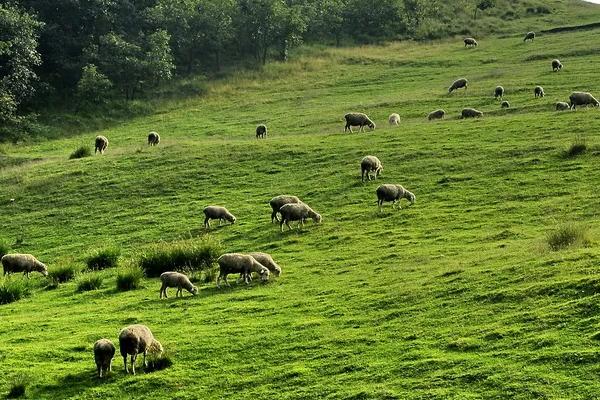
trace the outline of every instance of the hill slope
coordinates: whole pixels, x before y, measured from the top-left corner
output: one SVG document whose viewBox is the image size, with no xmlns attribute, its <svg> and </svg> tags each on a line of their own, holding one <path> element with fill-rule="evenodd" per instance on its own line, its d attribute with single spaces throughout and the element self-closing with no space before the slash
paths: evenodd
<svg viewBox="0 0 600 400">
<path fill-rule="evenodd" d="M 354 398 L 593 398 L 598 391 L 598 343 L 592 338 L 599 329 L 598 233 L 600 229 L 597 184 L 600 174 L 597 108 L 557 113 L 552 105 L 578 88 L 600 94 L 597 72 L 599 30 L 543 35 L 524 45 L 521 35 L 483 40 L 477 49 L 465 50 L 458 39 L 422 45 L 398 42 L 383 46 L 311 51 L 288 64 L 271 64 L 262 73 L 242 73 L 212 86 L 206 96 L 166 106 L 163 112 L 101 132 L 111 140 L 106 155 L 67 161 L 68 154 L 81 143 L 91 144 L 96 133 L 23 147 L 4 147 L 10 166 L 0 170 L 0 181 L 4 190 L 0 231 L 7 240 L 23 239 L 13 250 L 33 253 L 53 267 L 80 261 L 86 253 L 109 242 L 122 247 L 127 259 L 152 242 L 203 237 L 201 210 L 207 204 L 224 204 L 238 217 L 238 223 L 211 230 L 228 251 L 270 251 L 285 271 L 269 284 L 218 290 L 212 284 L 202 287 L 199 296 L 158 301 L 159 281 L 146 278 L 143 289 L 122 293 L 114 291 L 115 272 L 109 270 L 102 290 L 76 294 L 73 282 L 52 290 L 37 290 L 29 298 L 0 307 L 0 387 L 6 392 L 14 376 L 26 373 L 33 398 Z M 100 336 L 116 340 L 119 329 L 133 322 L 148 324 L 172 356 L 175 365 L 162 371 L 125 377 L 119 357 L 107 381 L 96 380 L 90 347 Z M 324 223 L 282 234 L 269 221 L 268 199 L 279 193 L 295 193 L 324 215 Z M 544 248 L 544 237 L 562 222 L 575 221 L 589 228 L 593 246 L 552 252 Z M 418 203 L 408 209 L 376 211 L 374 190 L 382 182 L 399 182 L 416 193 Z M 367 111 L 379 125 L 373 133 L 342 135 L 342 115 L 349 110 Z M 377 154 L 386 168 L 378 182 L 360 183 L 358 165 L 365 154 Z M 590 148 L 585 155 L 567 159 L 561 154 L 577 135 L 584 135 Z M 447 95 L 447 85 L 462 75 L 471 81 L 468 91 Z M 491 93 L 501 83 L 513 107 L 503 112 Z M 466 105 L 485 111 L 482 119 L 461 121 L 456 117 Z M 255 141 L 252 130 L 259 121 L 270 125 L 269 140 Z M 147 149 L 144 137 L 150 129 L 162 133 L 161 146 Z M 425 114 L 441 106 L 449 114 L 446 120 L 430 124 Z M 402 114 L 402 126 L 390 129 L 385 120 L 392 111 Z M 550 59 L 560 58 L 565 67 L 560 73 L 551 72 Z M 534 85 L 545 86 L 546 98 L 533 99 Z"/>
</svg>

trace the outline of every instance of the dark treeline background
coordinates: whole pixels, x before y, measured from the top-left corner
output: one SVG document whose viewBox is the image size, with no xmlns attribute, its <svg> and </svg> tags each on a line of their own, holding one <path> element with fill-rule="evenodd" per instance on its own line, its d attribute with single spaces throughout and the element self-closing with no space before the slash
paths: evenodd
<svg viewBox="0 0 600 400">
<path fill-rule="evenodd" d="M 466 21 L 477 18 L 477 12 L 495 8 L 496 0 L 317 0 L 18 0 L 0 1 L 0 127 L 12 129 L 26 123 L 32 112 L 50 100 L 56 103 L 100 103 L 112 98 L 133 99 L 177 75 L 210 74 L 241 62 L 262 65 L 272 58 L 285 61 L 291 48 L 304 42 L 336 45 L 402 38 L 437 38 L 452 34 L 469 34 Z M 497 0 L 509 4 L 512 0 Z"/>
</svg>

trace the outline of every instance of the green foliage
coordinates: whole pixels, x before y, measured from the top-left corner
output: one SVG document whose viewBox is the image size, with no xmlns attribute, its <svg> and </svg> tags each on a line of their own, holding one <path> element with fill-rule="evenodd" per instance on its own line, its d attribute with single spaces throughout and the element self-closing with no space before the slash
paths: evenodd
<svg viewBox="0 0 600 400">
<path fill-rule="evenodd" d="M 87 257 L 85 262 L 88 268 L 92 270 L 100 270 L 108 268 L 112 268 L 117 267 L 121 253 L 121 249 L 116 246 L 111 246 L 103 248 L 96 250 Z"/>
<path fill-rule="evenodd" d="M 91 150 L 89 146 L 83 145 L 82 145 L 71 153 L 69 157 L 69 159 L 78 159 L 91 156 Z"/>
<path fill-rule="evenodd" d="M 31 291 L 31 286 L 28 280 L 16 275 L 10 275 L 4 277 L 0 282 L 0 304 L 6 304 L 14 302 L 19 300 L 30 295 Z"/>
<path fill-rule="evenodd" d="M 62 264 L 64 265 L 57 266 L 48 270 L 48 276 L 50 280 L 59 283 L 65 283 L 75 278 L 78 272 L 80 272 L 80 268 L 73 264 Z"/>
<path fill-rule="evenodd" d="M 162 273 L 168 271 L 182 270 L 191 271 L 211 268 L 222 253 L 222 246 L 218 241 L 208 237 L 198 240 L 195 239 L 169 243 L 162 242 L 153 246 L 142 252 L 139 256 L 138 264 L 148 277 L 158 277 Z"/>
<path fill-rule="evenodd" d="M 98 71 L 97 67 L 91 63 L 83 67 L 81 77 L 77 84 L 76 91 L 77 95 L 82 102 L 90 102 L 96 104 L 105 103 L 110 95 L 110 90 L 112 87 L 112 83 L 105 75 Z"/>
<path fill-rule="evenodd" d="M 119 291 L 127 291 L 131 290 L 138 289 L 142 286 L 141 283 L 144 273 L 142 269 L 133 265 L 128 267 L 123 267 L 118 269 L 116 281 L 116 289 Z"/>
<path fill-rule="evenodd" d="M 584 247 L 588 246 L 591 242 L 589 235 L 589 228 L 583 224 L 573 223 L 565 223 L 546 235 L 546 242 L 551 250 L 556 251 L 571 247 L 583 246 Z"/>
<path fill-rule="evenodd" d="M 77 291 L 80 292 L 88 291 L 97 290 L 101 288 L 103 281 L 103 276 L 99 273 L 85 273 L 80 276 L 76 281 Z"/>
</svg>

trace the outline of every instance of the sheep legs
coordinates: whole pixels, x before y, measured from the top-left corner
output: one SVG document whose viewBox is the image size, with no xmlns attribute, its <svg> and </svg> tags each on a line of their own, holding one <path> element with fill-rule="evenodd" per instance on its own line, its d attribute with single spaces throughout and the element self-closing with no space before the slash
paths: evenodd
<svg viewBox="0 0 600 400">
<path fill-rule="evenodd" d="M 159 298 L 162 299 L 163 297 L 163 293 L 165 298 L 168 298 L 167 291 L 168 287 L 164 286 L 162 286 L 160 290 L 160 294 Z"/>
<path fill-rule="evenodd" d="M 204 227 L 208 229 L 209 227 L 210 229 L 210 224 L 209 219 L 207 216 L 204 221 Z"/>
<path fill-rule="evenodd" d="M 273 211 L 271 215 L 271 222 L 272 224 L 275 219 L 278 223 L 279 221 L 279 220 L 277 216 L 277 211 Z"/>
</svg>

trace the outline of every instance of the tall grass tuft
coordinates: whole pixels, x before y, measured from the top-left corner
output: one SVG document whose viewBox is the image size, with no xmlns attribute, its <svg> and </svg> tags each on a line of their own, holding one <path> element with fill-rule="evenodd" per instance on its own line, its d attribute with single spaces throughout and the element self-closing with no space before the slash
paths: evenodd
<svg viewBox="0 0 600 400">
<path fill-rule="evenodd" d="M 29 378 L 25 375 L 21 374 L 14 377 L 11 383 L 9 391 L 7 395 L 7 399 L 12 399 L 24 397 L 26 393 L 27 387 L 29 383 Z"/>
<path fill-rule="evenodd" d="M 98 273 L 88 273 L 83 275 L 76 281 L 77 287 L 77 291 L 80 292 L 95 290 L 97 290 L 101 288 L 103 281 L 103 277 Z"/>
<path fill-rule="evenodd" d="M 91 156 L 91 150 L 88 146 L 82 145 L 71 153 L 69 157 L 69 159 L 78 159 Z"/>
<path fill-rule="evenodd" d="M 31 291 L 31 285 L 29 281 L 20 277 L 14 276 L 8 276 L 4 278 L 4 280 L 0 281 L 0 304 L 6 304 L 14 302 L 19 300 L 30 295 Z"/>
<path fill-rule="evenodd" d="M 136 266 L 130 266 L 119 269 L 116 280 L 116 286 L 117 290 L 122 291 L 133 290 L 141 287 L 141 281 L 144 276 L 144 273 L 142 269 Z"/>
<path fill-rule="evenodd" d="M 147 360 L 147 365 L 144 370 L 144 372 L 151 372 L 163 370 L 173 365 L 172 358 L 168 352 L 164 352 L 159 355 L 150 354 Z"/>
<path fill-rule="evenodd" d="M 564 155 L 568 158 L 572 158 L 577 156 L 586 152 L 587 148 L 586 140 L 581 135 L 577 135 L 572 143 L 565 151 Z"/>
<path fill-rule="evenodd" d="M 87 257 L 85 262 L 88 268 L 94 270 L 101 270 L 103 269 L 117 267 L 121 253 L 120 248 L 113 246 L 96 250 Z"/>
<path fill-rule="evenodd" d="M 219 256 L 222 252 L 222 247 L 219 242 L 209 237 L 198 240 L 188 240 L 172 243 L 159 243 L 140 254 L 138 264 L 144 271 L 148 277 L 158 277 L 162 273 L 167 271 L 178 270 L 194 271 L 196 270 L 209 269 L 213 266 Z"/>
<path fill-rule="evenodd" d="M 581 246 L 586 247 L 591 243 L 589 236 L 589 231 L 588 227 L 574 223 L 568 223 L 558 227 L 558 228 L 553 231 L 548 233 L 546 237 L 546 242 L 551 250 L 556 251 L 571 247 Z"/>
<path fill-rule="evenodd" d="M 70 264 L 64 264 L 66 265 L 59 266 L 49 270 L 48 275 L 51 281 L 55 281 L 59 283 L 64 283 L 74 279 L 77 274 L 81 270 L 76 265 Z"/>
</svg>

